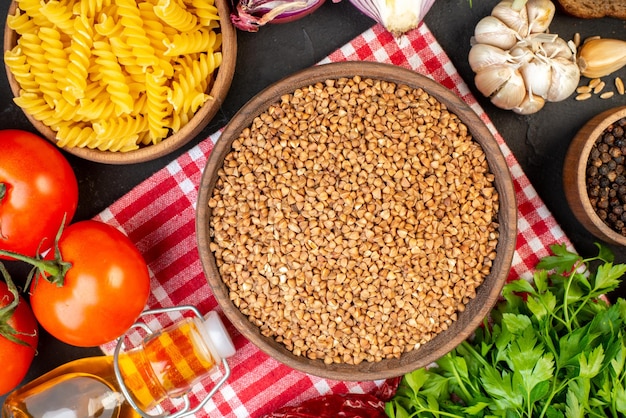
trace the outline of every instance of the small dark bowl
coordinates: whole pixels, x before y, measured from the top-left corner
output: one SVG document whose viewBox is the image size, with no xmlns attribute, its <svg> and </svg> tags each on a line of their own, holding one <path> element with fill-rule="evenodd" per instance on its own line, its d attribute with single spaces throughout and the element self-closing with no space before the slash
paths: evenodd
<svg viewBox="0 0 626 418">
<path fill-rule="evenodd" d="M 626 245 L 626 237 L 613 229 L 599 217 L 590 200 L 587 190 L 587 166 L 591 151 L 596 141 L 608 126 L 622 118 L 626 117 L 626 106 L 607 110 L 597 115 L 587 122 L 578 132 L 572 141 L 565 156 L 563 175 L 563 185 L 567 201 L 577 220 L 591 233 L 596 237 L 608 243 L 622 246 Z"/>
</svg>

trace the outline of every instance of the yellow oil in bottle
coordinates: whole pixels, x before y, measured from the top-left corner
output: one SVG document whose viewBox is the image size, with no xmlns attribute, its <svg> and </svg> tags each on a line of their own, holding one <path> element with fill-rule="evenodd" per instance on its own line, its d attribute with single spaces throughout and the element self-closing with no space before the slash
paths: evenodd
<svg viewBox="0 0 626 418">
<path fill-rule="evenodd" d="M 201 335 L 197 320 L 188 318 L 179 323 L 174 327 L 148 337 L 139 348 L 131 350 L 119 356 L 119 366 L 125 385 L 139 407 L 144 410 L 150 410 L 167 397 L 178 397 L 185 393 L 215 367 L 216 361 Z"/>
</svg>

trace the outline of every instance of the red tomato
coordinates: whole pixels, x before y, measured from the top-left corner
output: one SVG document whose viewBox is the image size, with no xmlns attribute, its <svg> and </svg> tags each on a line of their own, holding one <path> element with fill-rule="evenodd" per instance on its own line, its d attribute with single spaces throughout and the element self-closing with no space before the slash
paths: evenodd
<svg viewBox="0 0 626 418">
<path fill-rule="evenodd" d="M 57 339 L 71 345 L 84 347 L 97 346 L 114 340 L 127 331 L 145 307 L 150 289 L 150 281 L 147 266 L 141 254 L 131 241 L 121 232 L 112 226 L 96 221 L 88 220 L 72 224 L 65 228 L 58 242 L 58 246 L 62 260 L 71 263 L 60 286 L 41 277 L 36 276 L 31 285 L 31 303 L 34 314 L 41 326 Z M 46 255 L 46 259 L 55 258 L 52 251 Z"/>
<path fill-rule="evenodd" d="M 37 323 L 33 313 L 24 298 L 19 296 L 16 289 L 12 292 L 5 282 L 0 282 L 0 357 L 2 361 L 2 376 L 0 380 L 0 395 L 4 395 L 16 387 L 24 378 L 35 356 L 39 336 Z M 21 340 L 23 344 L 14 340 L 14 338 Z M 18 303 L 14 306 L 17 297 Z"/>
<path fill-rule="evenodd" d="M 29 132 L 18 130 L 0 130 L 0 249 L 6 250 L 33 257 L 39 247 L 42 252 L 51 247 L 64 218 L 67 225 L 72 219 L 76 210 L 78 199 L 78 187 L 76 177 L 71 167 L 60 151 L 48 141 Z M 9 257 L 0 256 L 5 259 Z"/>
</svg>

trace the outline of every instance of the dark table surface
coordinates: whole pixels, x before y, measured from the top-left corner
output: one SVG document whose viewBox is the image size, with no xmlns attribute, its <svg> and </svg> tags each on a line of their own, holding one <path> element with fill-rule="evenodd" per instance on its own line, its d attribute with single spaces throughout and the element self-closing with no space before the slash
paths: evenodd
<svg viewBox="0 0 626 418">
<path fill-rule="evenodd" d="M 78 177 L 80 198 L 75 221 L 91 218 L 128 192 L 136 185 L 227 123 L 237 110 L 266 86 L 298 70 L 311 66 L 373 25 L 373 21 L 363 15 L 347 0 L 336 3 L 328 1 L 313 14 L 292 23 L 264 26 L 256 33 L 238 32 L 238 60 L 232 86 L 223 107 L 208 126 L 191 143 L 174 153 L 155 161 L 125 166 L 113 166 L 85 161 L 64 152 Z M 598 241 L 577 222 L 567 204 L 562 185 L 562 169 L 565 153 L 572 138 L 588 119 L 604 110 L 626 104 L 626 95 L 603 100 L 597 97 L 579 102 L 572 97 L 560 103 L 549 103 L 538 114 L 522 116 L 496 108 L 474 88 L 472 72 L 467 61 L 473 29 L 479 20 L 490 13 L 497 0 L 473 0 L 471 7 L 469 0 L 438 0 L 426 17 L 425 21 L 503 137 L 539 194 L 581 255 L 595 254 L 594 242 Z M 583 39 L 594 35 L 626 39 L 626 21 L 609 18 L 586 20 L 570 17 L 558 11 L 549 31 L 569 40 L 578 32 Z M 26 382 L 70 360 L 101 353 L 98 348 L 85 349 L 65 345 L 42 331 L 37 355 L 26 378 Z M 3 66 L 0 77 L 0 129 L 15 128 L 36 132 L 13 101 Z M 18 283 L 26 272 L 21 265 L 9 263 L 8 268 Z M 616 255 L 616 262 L 626 262 L 626 248 L 610 246 Z M 9 0 L 0 1 L 0 13 L 3 31 Z M 626 80 L 626 67 L 606 79 L 608 85 L 617 74 Z M 621 296 L 626 290 L 620 290 L 615 294 Z M 1 364 L 11 359 L 0 359 Z"/>
</svg>

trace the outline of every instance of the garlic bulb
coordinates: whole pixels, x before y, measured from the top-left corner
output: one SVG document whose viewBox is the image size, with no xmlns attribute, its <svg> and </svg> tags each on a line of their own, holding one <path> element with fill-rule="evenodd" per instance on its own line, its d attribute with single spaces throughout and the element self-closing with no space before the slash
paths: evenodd
<svg viewBox="0 0 626 418">
<path fill-rule="evenodd" d="M 468 59 L 470 66 L 475 73 L 475 83 L 478 90 L 489 99 L 495 106 L 522 114 L 531 114 L 540 110 L 546 102 L 555 102 L 563 100 L 573 94 L 580 79 L 580 72 L 576 59 L 576 54 L 564 40 L 557 35 L 548 33 L 549 26 L 555 14 L 555 4 L 550 0 L 502 0 L 492 10 L 492 14 L 480 20 L 476 26 Z"/>
</svg>

